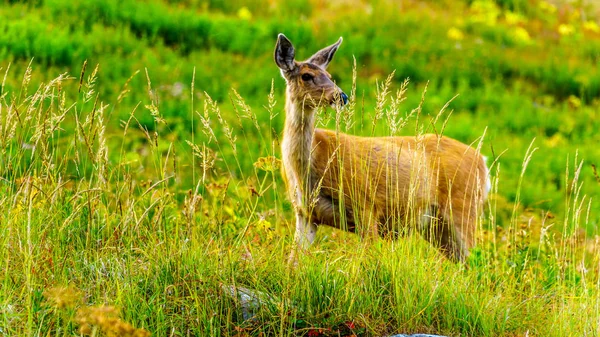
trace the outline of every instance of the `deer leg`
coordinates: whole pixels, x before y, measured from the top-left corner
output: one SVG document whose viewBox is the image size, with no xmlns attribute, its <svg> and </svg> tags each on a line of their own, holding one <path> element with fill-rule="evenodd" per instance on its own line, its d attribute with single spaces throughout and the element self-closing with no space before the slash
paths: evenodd
<svg viewBox="0 0 600 337">
<path fill-rule="evenodd" d="M 308 221 L 306 217 L 300 213 L 296 213 L 296 227 L 294 239 L 295 243 L 295 248 L 291 250 L 288 260 L 288 262 L 295 266 L 298 262 L 297 255 L 297 250 L 303 251 L 307 250 L 309 246 L 313 243 L 316 235 L 317 229 L 316 225 Z"/>
<path fill-rule="evenodd" d="M 446 257 L 452 261 L 457 262 L 465 263 L 469 255 L 469 251 L 465 243 L 464 238 L 461 232 L 454 229 L 445 220 L 441 219 L 438 223 L 434 240 L 440 250 Z"/>
<path fill-rule="evenodd" d="M 346 208 L 342 209 L 337 201 L 324 194 L 321 194 L 314 204 L 313 213 L 313 218 L 315 222 L 321 224 L 337 228 L 351 232 L 355 232 L 356 228 L 354 216 L 352 210 Z"/>
<path fill-rule="evenodd" d="M 361 212 L 361 221 L 359 231 L 359 233 L 362 239 L 371 240 L 379 237 L 380 235 L 379 230 L 380 224 L 375 211 L 371 209 L 366 209 Z"/>
<path fill-rule="evenodd" d="M 470 203 L 464 203 L 463 198 L 457 198 L 452 204 L 452 208 L 450 209 L 446 208 L 442 216 L 449 225 L 452 230 L 455 250 L 459 252 L 459 259 L 464 263 L 469 255 L 469 250 L 473 247 L 478 215 L 477 208 L 478 206 L 471 197 L 466 200 L 471 200 Z"/>
<path fill-rule="evenodd" d="M 303 249 L 307 249 L 314 241 L 316 236 L 317 229 L 317 225 L 307 220 L 307 217 L 301 214 L 297 213 L 296 216 L 296 222 L 295 241 L 298 247 Z"/>
<path fill-rule="evenodd" d="M 451 261 L 464 263 L 469 255 L 469 245 L 466 241 L 463 231 L 459 230 L 448 221 L 449 218 L 438 212 L 436 208 L 428 208 L 422 216 L 421 233 L 427 241 L 428 241 L 442 252 Z"/>
</svg>

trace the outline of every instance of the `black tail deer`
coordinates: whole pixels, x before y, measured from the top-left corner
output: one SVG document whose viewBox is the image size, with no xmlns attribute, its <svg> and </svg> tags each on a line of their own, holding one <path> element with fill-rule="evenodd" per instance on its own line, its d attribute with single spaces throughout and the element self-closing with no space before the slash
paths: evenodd
<svg viewBox="0 0 600 337">
<path fill-rule="evenodd" d="M 300 247 L 307 248 L 314 240 L 318 225 L 326 225 L 361 233 L 376 232 L 380 235 L 394 235 L 401 232 L 402 226 L 413 225 L 430 242 L 452 260 L 465 261 L 473 244 L 477 218 L 482 210 L 489 188 L 488 170 L 484 158 L 476 149 L 450 138 L 434 134 L 429 134 L 412 137 L 361 137 L 315 128 L 315 115 L 318 108 L 327 105 L 340 106 L 346 104 L 347 96 L 333 81 L 326 69 L 342 41 L 342 37 L 334 44 L 319 51 L 305 61 L 296 61 L 294 45 L 282 34 L 278 35 L 274 58 L 287 84 L 285 109 L 286 115 L 282 147 L 283 176 L 296 214 L 295 240 Z"/>
</svg>

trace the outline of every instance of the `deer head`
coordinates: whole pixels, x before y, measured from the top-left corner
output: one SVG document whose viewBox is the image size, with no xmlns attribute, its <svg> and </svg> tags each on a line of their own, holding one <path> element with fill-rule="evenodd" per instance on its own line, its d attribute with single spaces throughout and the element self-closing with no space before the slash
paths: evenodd
<svg viewBox="0 0 600 337">
<path fill-rule="evenodd" d="M 305 61 L 295 61 L 295 50 L 289 39 L 282 34 L 279 33 L 274 55 L 275 61 L 279 68 L 283 77 L 287 83 L 289 97 L 294 101 L 301 103 L 304 107 L 315 108 L 328 104 L 332 106 L 338 105 L 339 106 L 346 104 L 348 99 L 347 95 L 335 84 L 326 69 L 343 40 L 341 37 L 337 42 L 332 45 L 322 49 Z"/>
</svg>

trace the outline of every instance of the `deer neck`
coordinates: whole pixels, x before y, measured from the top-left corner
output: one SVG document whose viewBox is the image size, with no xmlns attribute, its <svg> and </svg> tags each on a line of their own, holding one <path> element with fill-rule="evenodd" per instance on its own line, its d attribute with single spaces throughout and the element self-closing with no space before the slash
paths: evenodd
<svg viewBox="0 0 600 337">
<path fill-rule="evenodd" d="M 312 142 L 315 126 L 315 112 L 313 108 L 309 108 L 300 100 L 292 99 L 288 89 L 286 97 L 286 116 L 282 146 L 282 159 L 288 175 L 293 175 L 296 183 L 303 187 L 304 192 L 307 192 L 305 188 L 308 178 L 312 146 Z"/>
</svg>

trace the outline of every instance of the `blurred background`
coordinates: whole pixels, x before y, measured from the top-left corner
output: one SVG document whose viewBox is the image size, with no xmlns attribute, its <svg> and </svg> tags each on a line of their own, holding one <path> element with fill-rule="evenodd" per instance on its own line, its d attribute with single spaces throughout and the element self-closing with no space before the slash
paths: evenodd
<svg viewBox="0 0 600 337">
<path fill-rule="evenodd" d="M 30 77 L 29 91 L 65 72 L 72 76 L 66 95 L 77 95 L 77 88 L 98 66 L 94 84 L 98 102 L 108 105 L 106 117 L 108 136 L 110 147 L 123 150 L 109 152 L 109 158 L 122 155 L 134 169 L 151 178 L 155 174 L 144 164 L 146 136 L 132 132 L 122 139 L 124 125 L 131 115 L 149 132 L 156 132 L 176 145 L 183 157 L 179 169 L 182 177 L 191 176 L 191 150 L 186 141 L 214 146 L 200 130 L 200 118 L 209 95 L 235 130 L 247 152 L 238 160 L 239 171 L 253 171 L 252 164 L 267 153 L 279 157 L 277 139 L 282 130 L 285 85 L 272 58 L 277 33 L 284 33 L 295 44 L 298 58 L 303 59 L 342 36 L 344 41 L 329 69 L 339 86 L 349 93 L 353 85 L 353 68 L 357 72 L 355 122 L 348 132 L 370 136 L 372 129 L 363 125 L 372 122 L 377 93 L 387 76 L 395 71 L 390 89 L 394 93 L 408 77 L 410 82 L 403 106 L 407 114 L 418 105 L 427 86 L 422 114 L 433 117 L 456 95 L 443 116 L 449 117 L 444 134 L 470 144 L 485 134 L 482 152 L 501 167 L 497 197 L 499 210 L 518 198 L 525 209 L 542 210 L 546 215 L 564 211 L 574 171 L 582 164 L 578 179 L 585 182 L 580 194 L 600 198 L 600 182 L 592 165 L 600 163 L 600 78 L 598 68 L 600 57 L 600 6 L 594 1 L 496 0 L 427 1 L 295 0 L 192 0 L 168 1 L 98 0 L 78 1 L 44 0 L 36 1 L 3 1 L 0 10 L 0 76 L 2 93 L 23 94 L 23 78 Z M 239 118 L 239 96 L 250 106 L 259 124 L 258 132 L 250 119 Z M 534 138 L 533 148 L 537 148 L 518 188 L 525 157 Z M 272 87 L 275 101 L 271 112 L 265 107 Z M 387 131 L 384 120 L 374 133 L 383 136 Z M 182 189 L 194 187 L 194 181 L 183 178 Z M 225 139 L 224 129 L 215 126 L 216 138 Z M 408 126 L 401 134 L 415 134 L 415 129 Z M 214 148 L 225 159 L 229 150 Z M 66 127 L 62 137 L 69 137 L 73 129 Z M 590 226 L 597 224 L 597 213 Z"/>
</svg>

